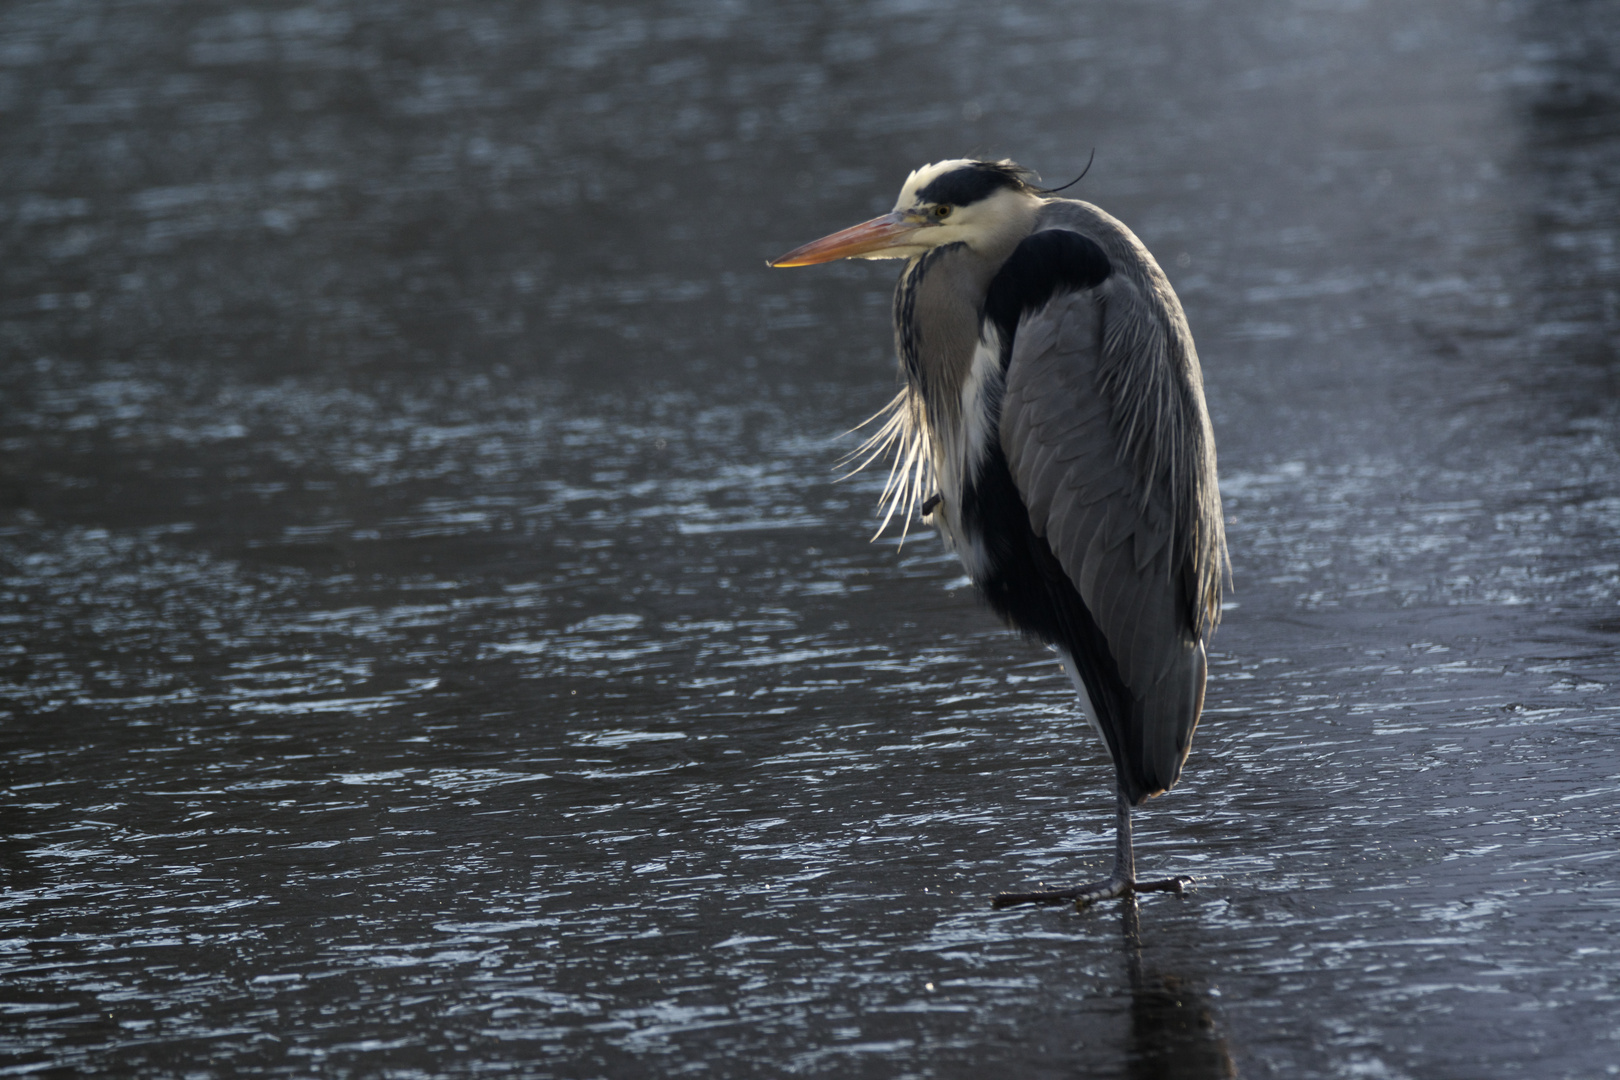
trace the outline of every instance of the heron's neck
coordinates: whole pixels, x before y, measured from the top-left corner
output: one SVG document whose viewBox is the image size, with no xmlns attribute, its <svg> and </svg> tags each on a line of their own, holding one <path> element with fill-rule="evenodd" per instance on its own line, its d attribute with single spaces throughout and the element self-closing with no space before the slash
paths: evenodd
<svg viewBox="0 0 1620 1080">
<path fill-rule="evenodd" d="M 1014 245 L 1007 245 L 1005 250 L 979 251 L 960 243 L 933 249 L 908 261 L 896 291 L 895 321 L 898 352 L 909 387 L 924 403 L 930 425 L 937 429 L 957 423 L 962 391 L 971 370 L 974 353 L 979 341 L 981 309 L 990 281 Z"/>
</svg>

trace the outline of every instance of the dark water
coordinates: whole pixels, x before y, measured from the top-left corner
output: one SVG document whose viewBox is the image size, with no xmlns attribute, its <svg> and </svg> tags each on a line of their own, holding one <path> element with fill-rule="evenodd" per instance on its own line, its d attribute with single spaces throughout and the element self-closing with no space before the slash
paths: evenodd
<svg viewBox="0 0 1620 1080">
<path fill-rule="evenodd" d="M 1600 2 L 850 3 L 185 5 L 49 2 L 0 9 L 0 541 L 4 843 L 0 850 L 0 1072 L 121 1075 L 1587 1078 L 1620 1073 L 1620 456 L 1616 448 L 1620 308 L 1620 10 Z M 888 206 L 911 166 L 968 151 L 1011 155 L 1062 182 L 1097 148 L 1083 192 L 1132 224 L 1167 265 L 1198 336 L 1219 445 L 1237 587 L 1215 646 L 1208 712 L 1183 785 L 1137 817 L 1143 871 L 1196 874 L 1197 892 L 1090 911 L 989 911 L 994 890 L 1098 875 L 1111 855 L 1109 771 L 1050 656 L 997 630 L 932 537 L 869 544 L 878 477 L 835 483 L 839 438 L 891 393 L 887 263 L 767 272 L 762 259 Z"/>
</svg>

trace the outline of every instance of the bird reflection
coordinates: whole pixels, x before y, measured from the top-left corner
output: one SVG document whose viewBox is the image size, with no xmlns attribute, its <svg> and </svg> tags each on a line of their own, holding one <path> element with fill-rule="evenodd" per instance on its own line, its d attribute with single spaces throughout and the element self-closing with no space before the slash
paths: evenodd
<svg viewBox="0 0 1620 1080">
<path fill-rule="evenodd" d="M 1121 901 L 1124 949 L 1132 996 L 1131 1019 L 1131 1045 L 1127 1075 L 1134 1080 L 1226 1080 L 1237 1076 L 1236 1066 L 1215 1022 L 1215 1014 L 1209 1003 L 1178 975 L 1143 969 L 1138 909 L 1135 896 L 1125 896 Z"/>
</svg>

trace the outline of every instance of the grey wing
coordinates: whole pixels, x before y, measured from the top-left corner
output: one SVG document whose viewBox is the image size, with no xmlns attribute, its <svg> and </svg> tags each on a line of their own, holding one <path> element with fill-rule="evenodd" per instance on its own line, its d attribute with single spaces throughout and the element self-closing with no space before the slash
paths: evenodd
<svg viewBox="0 0 1620 1080">
<path fill-rule="evenodd" d="M 1109 733 L 1121 780 L 1132 802 L 1168 789 L 1178 779 L 1202 707 L 1205 667 L 1198 586 L 1208 568 L 1199 566 L 1197 533 L 1211 528 L 1186 457 L 1178 448 L 1190 439 L 1214 455 L 1200 396 L 1190 416 L 1177 377 L 1174 333 L 1133 280 L 1117 273 L 1095 288 L 1061 293 L 1020 321 L 1007 369 L 1000 424 L 1001 446 L 1037 537 L 1043 538 L 1076 589 L 1106 646 L 1127 702 L 1122 715 L 1096 717 Z M 1109 698 L 1086 680 L 1094 707 Z M 1217 494 L 1213 528 L 1220 529 Z"/>
</svg>

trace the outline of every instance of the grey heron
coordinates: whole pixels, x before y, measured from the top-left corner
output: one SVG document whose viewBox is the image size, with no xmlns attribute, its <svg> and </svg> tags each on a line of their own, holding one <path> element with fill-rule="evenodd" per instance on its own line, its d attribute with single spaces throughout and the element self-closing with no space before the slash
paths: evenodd
<svg viewBox="0 0 1620 1080">
<path fill-rule="evenodd" d="M 1190 878 L 1137 882 L 1131 840 L 1131 808 L 1177 783 L 1202 709 L 1207 665 L 1204 642 L 1218 621 L 1227 559 L 1213 440 L 1194 343 L 1178 298 L 1152 255 L 1125 225 L 1097 207 L 1038 188 L 1031 172 L 1010 161 L 959 159 L 933 163 L 910 173 L 892 212 L 795 249 L 770 264 L 790 268 L 846 258 L 906 259 L 894 296 L 894 330 L 903 383 L 868 451 L 897 455 L 885 499 L 889 515 L 921 513 L 958 555 L 981 596 L 1013 627 L 1054 647 L 1076 689 L 1082 710 L 1112 756 L 1117 794 L 1117 855 L 1108 879 L 1070 889 L 997 895 L 995 904 L 1076 901 L 1077 906 L 1138 891 L 1181 891 Z"/>
</svg>

